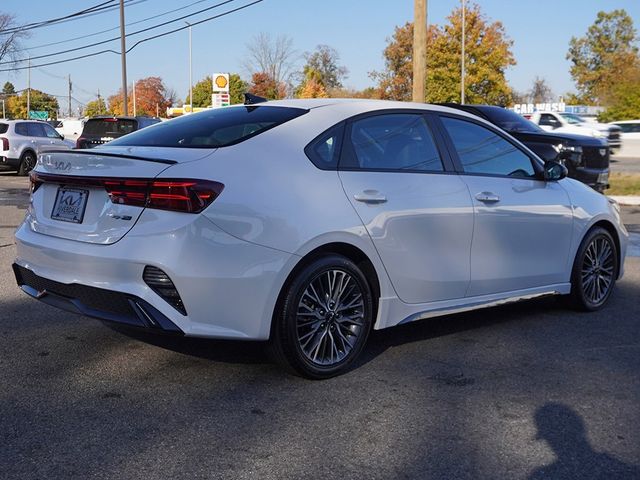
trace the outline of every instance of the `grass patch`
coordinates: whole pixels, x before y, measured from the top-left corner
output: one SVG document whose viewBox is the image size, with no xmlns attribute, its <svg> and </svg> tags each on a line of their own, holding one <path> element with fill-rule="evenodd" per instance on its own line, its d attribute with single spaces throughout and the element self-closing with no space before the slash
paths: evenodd
<svg viewBox="0 0 640 480">
<path fill-rule="evenodd" d="M 611 173 L 609 179 L 610 188 L 604 191 L 606 195 L 640 195 L 640 174 L 620 173 Z"/>
</svg>

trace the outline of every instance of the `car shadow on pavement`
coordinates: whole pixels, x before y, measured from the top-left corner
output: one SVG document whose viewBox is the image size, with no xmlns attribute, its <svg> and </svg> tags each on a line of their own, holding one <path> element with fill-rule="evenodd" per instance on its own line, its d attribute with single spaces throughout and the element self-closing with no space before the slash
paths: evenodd
<svg viewBox="0 0 640 480">
<path fill-rule="evenodd" d="M 593 449 L 587 438 L 585 426 L 583 420 L 575 411 L 565 404 L 550 402 L 537 409 L 534 416 L 537 433 L 536 439 L 545 441 L 554 453 L 557 460 L 551 464 L 535 469 L 528 478 L 532 480 L 576 479 L 607 480 L 631 480 L 640 478 L 640 467 L 625 463 L 604 452 L 598 452 Z"/>
</svg>

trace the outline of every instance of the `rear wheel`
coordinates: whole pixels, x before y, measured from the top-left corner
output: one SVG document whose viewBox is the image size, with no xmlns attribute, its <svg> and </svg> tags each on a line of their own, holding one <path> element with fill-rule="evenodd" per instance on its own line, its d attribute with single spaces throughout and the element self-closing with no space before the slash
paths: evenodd
<svg viewBox="0 0 640 480">
<path fill-rule="evenodd" d="M 574 262 L 571 283 L 571 299 L 574 306 L 582 310 L 594 311 L 603 307 L 611 295 L 619 271 L 618 258 L 616 244 L 610 233 L 605 228 L 597 227 L 588 232 L 581 244 Z"/>
<path fill-rule="evenodd" d="M 274 333 L 271 342 L 271 348 L 277 359 L 304 377 L 316 379 L 328 378 L 345 371 L 360 354 L 366 342 L 372 323 L 373 301 L 370 287 L 362 271 L 347 258 L 337 255 L 330 255 L 314 261 L 300 271 L 286 289 L 281 305 L 274 319 Z"/>
<path fill-rule="evenodd" d="M 34 153 L 30 151 L 25 151 L 20 159 L 20 162 L 18 170 L 18 175 L 25 176 L 35 167 L 36 163 L 36 157 Z"/>
</svg>

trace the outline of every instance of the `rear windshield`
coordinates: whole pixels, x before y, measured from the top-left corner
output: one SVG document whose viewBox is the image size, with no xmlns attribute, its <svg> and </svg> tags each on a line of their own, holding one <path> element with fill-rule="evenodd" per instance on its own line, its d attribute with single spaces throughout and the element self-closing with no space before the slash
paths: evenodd
<svg viewBox="0 0 640 480">
<path fill-rule="evenodd" d="M 128 134 L 132 132 L 136 129 L 136 121 L 132 119 L 119 119 L 107 118 L 105 119 L 89 119 L 85 124 L 83 131 L 83 135 L 117 136 L 120 136 Z"/>
<path fill-rule="evenodd" d="M 236 144 L 304 114 L 309 110 L 296 108 L 269 106 L 240 106 L 212 109 L 194 114 L 187 115 L 173 120 L 157 124 L 112 142 L 108 145 L 133 146 L 145 146 L 199 148 L 216 148 Z"/>
<path fill-rule="evenodd" d="M 0 134 L 3 134 L 7 132 L 8 131 L 8 127 L 9 125 L 4 123 L 0 123 Z"/>
</svg>

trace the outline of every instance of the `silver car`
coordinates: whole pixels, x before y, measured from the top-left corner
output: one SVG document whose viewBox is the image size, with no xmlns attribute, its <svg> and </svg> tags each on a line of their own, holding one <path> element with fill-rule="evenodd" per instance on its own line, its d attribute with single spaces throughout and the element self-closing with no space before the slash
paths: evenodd
<svg viewBox="0 0 640 480">
<path fill-rule="evenodd" d="M 38 156 L 42 151 L 61 150 L 69 150 L 75 146 L 73 142 L 65 140 L 63 135 L 59 134 L 55 129 L 45 122 L 30 120 L 0 120 L 0 168 L 16 170 L 19 175 L 26 175 L 34 168 Z"/>
</svg>

